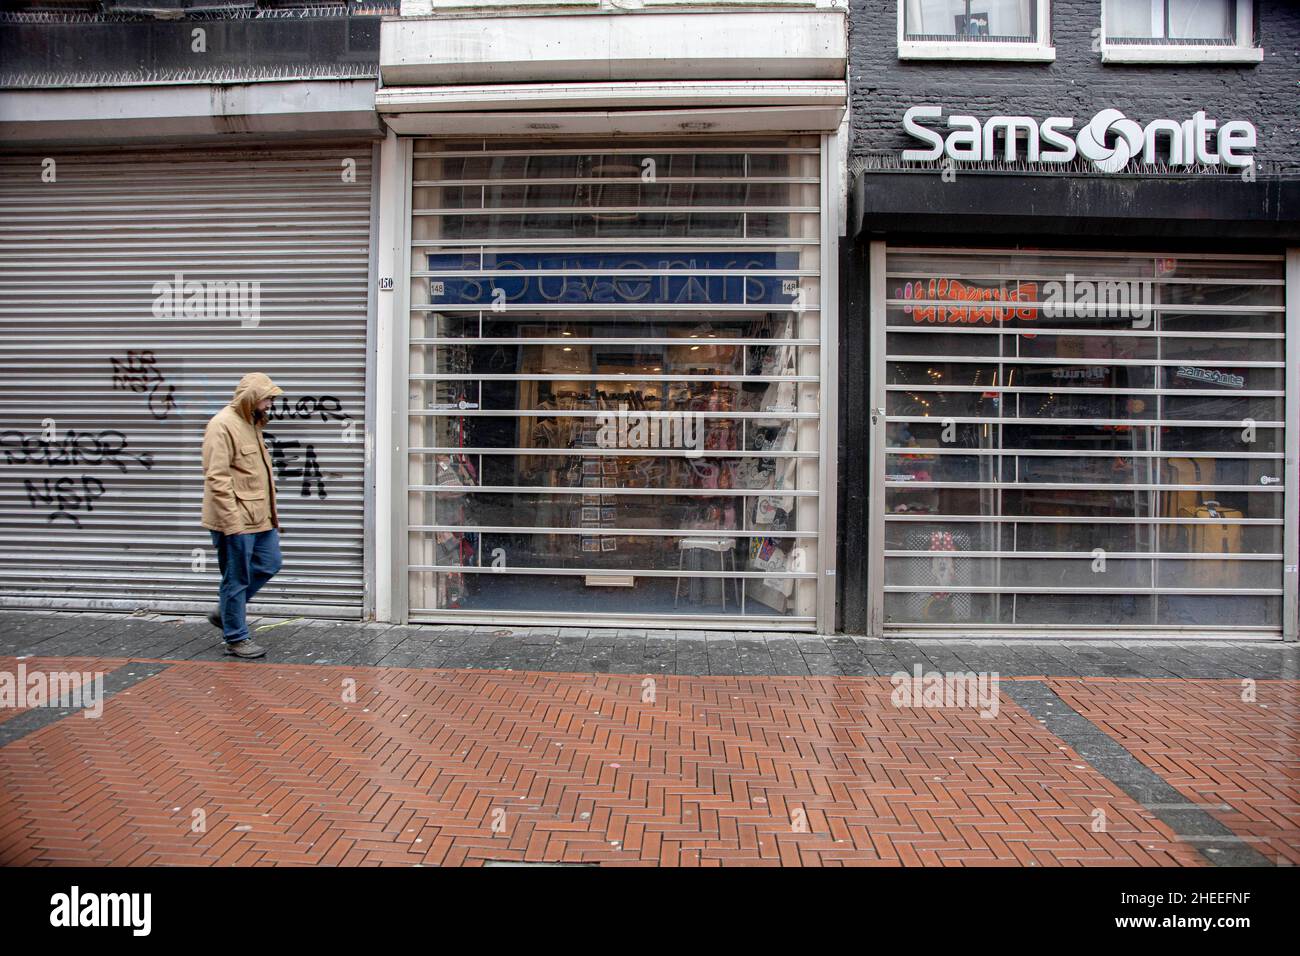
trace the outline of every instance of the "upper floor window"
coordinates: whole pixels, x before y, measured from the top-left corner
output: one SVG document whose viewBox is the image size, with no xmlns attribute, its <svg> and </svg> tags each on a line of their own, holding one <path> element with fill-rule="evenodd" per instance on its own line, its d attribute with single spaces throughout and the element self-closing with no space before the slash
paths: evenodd
<svg viewBox="0 0 1300 956">
<path fill-rule="evenodd" d="M 1254 45 L 1252 0 L 1103 0 L 1102 57 L 1105 62 L 1169 63 L 1220 62 L 1260 62 L 1263 51 Z"/>
<path fill-rule="evenodd" d="M 899 57 L 905 59 L 976 59 L 1053 60 L 1054 52 L 1048 39 L 1048 0 L 899 0 Z"/>
</svg>

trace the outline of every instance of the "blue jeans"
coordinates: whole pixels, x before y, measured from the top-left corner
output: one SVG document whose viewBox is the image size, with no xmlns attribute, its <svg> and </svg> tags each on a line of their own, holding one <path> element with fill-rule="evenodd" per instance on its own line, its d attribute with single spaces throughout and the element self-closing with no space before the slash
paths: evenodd
<svg viewBox="0 0 1300 956">
<path fill-rule="evenodd" d="M 250 637 L 246 621 L 246 605 L 254 596 L 282 567 L 278 528 L 261 532 L 230 535 L 215 531 L 210 532 L 217 552 L 221 578 L 219 593 L 219 607 L 225 641 L 231 644 Z"/>
</svg>

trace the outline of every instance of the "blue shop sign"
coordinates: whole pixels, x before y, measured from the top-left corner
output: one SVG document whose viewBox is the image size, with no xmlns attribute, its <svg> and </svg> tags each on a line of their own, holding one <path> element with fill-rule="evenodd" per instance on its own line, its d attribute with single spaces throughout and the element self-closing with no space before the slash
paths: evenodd
<svg viewBox="0 0 1300 956">
<path fill-rule="evenodd" d="M 508 304 L 774 305 L 790 306 L 798 289 L 796 252 L 745 252 L 685 251 L 668 253 L 557 254 L 543 253 L 482 254 L 482 270 L 531 272 L 542 271 L 564 271 L 584 273 L 580 275 L 465 277 L 438 277 L 438 271 L 480 270 L 480 256 L 478 252 L 427 254 L 431 299 L 433 305 L 493 304 L 495 289 L 502 289 Z M 790 276 L 700 275 L 703 270 L 752 271 L 790 269 Z M 673 270 L 672 275 L 652 276 L 627 275 L 628 270 Z"/>
</svg>

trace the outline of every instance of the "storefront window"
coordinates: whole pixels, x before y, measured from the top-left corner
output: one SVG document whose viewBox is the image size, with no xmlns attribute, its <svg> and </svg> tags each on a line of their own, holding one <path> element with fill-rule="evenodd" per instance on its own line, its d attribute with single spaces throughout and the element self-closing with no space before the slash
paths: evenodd
<svg viewBox="0 0 1300 956">
<path fill-rule="evenodd" d="M 891 250 L 887 257 L 883 377 L 886 414 L 882 515 L 885 536 L 884 621 L 896 626 L 1044 627 L 1093 625 L 1196 629 L 1281 627 L 1282 595 L 1285 361 L 1282 261 L 1277 257 L 1148 256 Z"/>
<path fill-rule="evenodd" d="M 534 617 L 680 617 L 815 620 L 819 451 L 820 302 L 819 147 L 816 139 L 698 145 L 626 142 L 593 144 L 415 142 L 413 159 L 408 493 L 410 614 L 517 613 Z"/>
</svg>

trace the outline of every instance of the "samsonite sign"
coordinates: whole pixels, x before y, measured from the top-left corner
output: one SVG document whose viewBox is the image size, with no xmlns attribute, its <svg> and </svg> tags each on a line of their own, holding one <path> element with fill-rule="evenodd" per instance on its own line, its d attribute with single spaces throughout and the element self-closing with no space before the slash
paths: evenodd
<svg viewBox="0 0 1300 956">
<path fill-rule="evenodd" d="M 1157 118 L 1143 126 L 1112 107 L 1101 110 L 1077 131 L 1074 117 L 1049 117 L 1041 121 L 1027 116 L 993 116 L 984 121 L 969 115 L 944 115 L 942 106 L 913 106 L 903 114 L 904 131 L 927 144 L 926 148 L 905 150 L 901 158 L 911 161 L 930 161 L 944 157 L 956 163 L 1025 159 L 1031 162 L 1068 163 L 1081 156 L 1100 172 L 1115 173 L 1124 170 L 1132 160 L 1175 167 L 1214 165 L 1245 168 L 1255 164 L 1248 152 L 1256 147 L 1257 133 L 1254 124 L 1242 120 L 1216 121 L 1200 110 L 1185 120 Z"/>
</svg>

